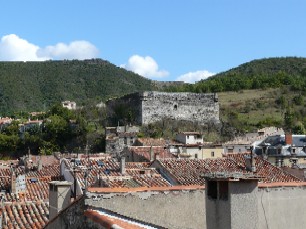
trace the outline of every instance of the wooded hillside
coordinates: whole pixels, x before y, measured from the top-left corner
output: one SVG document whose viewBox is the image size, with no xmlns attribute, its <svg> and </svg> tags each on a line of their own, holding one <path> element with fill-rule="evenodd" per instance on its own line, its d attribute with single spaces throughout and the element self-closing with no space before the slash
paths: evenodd
<svg viewBox="0 0 306 229">
<path fill-rule="evenodd" d="M 23 62 L 0 62 L 0 116 L 8 115 L 14 111 L 42 111 L 49 108 L 52 104 L 67 100 L 76 101 L 78 105 L 82 105 L 88 102 L 98 103 L 112 97 L 143 90 L 152 90 L 152 85 L 151 80 L 145 78 L 121 68 L 101 59 L 94 59 L 81 61 L 76 60 L 68 61 Z"/>
</svg>

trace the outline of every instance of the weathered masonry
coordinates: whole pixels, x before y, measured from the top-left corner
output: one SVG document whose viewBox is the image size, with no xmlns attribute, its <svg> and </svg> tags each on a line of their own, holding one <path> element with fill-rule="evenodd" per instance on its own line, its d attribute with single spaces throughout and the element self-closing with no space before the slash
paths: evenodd
<svg viewBox="0 0 306 229">
<path fill-rule="evenodd" d="M 147 124 L 162 120 L 164 118 L 169 118 L 175 120 L 180 120 L 197 122 L 203 124 L 210 122 L 219 123 L 219 110 L 218 95 L 214 93 L 172 93 L 152 91 L 145 91 L 145 92 L 129 94 L 120 98 L 108 101 L 108 106 L 122 106 L 130 110 L 126 111 L 133 114 L 135 122 L 140 125 Z"/>
</svg>

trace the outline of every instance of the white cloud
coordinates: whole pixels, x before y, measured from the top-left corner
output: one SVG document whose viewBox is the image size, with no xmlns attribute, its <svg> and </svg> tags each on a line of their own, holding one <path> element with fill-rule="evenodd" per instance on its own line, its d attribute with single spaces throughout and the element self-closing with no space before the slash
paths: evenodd
<svg viewBox="0 0 306 229">
<path fill-rule="evenodd" d="M 59 43 L 54 46 L 47 46 L 46 48 L 40 49 L 37 51 L 38 56 L 49 57 L 53 59 L 88 59 L 97 57 L 99 53 L 97 48 L 93 45 L 90 43 L 86 41 L 74 41 L 69 44 Z"/>
<path fill-rule="evenodd" d="M 200 70 L 202 71 L 191 72 L 184 74 L 180 76 L 175 80 L 180 81 L 185 81 L 185 83 L 195 83 L 195 82 L 200 80 L 205 79 L 213 75 L 215 75 L 215 73 L 210 72 L 206 70 Z"/>
<path fill-rule="evenodd" d="M 134 55 L 129 58 L 129 59 L 127 64 L 123 64 L 119 66 L 121 67 L 134 72 L 142 76 L 149 78 L 160 78 L 168 76 L 169 74 L 167 71 L 163 70 L 159 70 L 158 64 L 156 62 L 152 57 L 148 56 L 144 57 L 138 55 Z"/>
<path fill-rule="evenodd" d="M 53 46 L 49 46 L 42 48 L 23 39 L 14 34 L 2 36 L 0 43 L 0 60 L 5 61 L 40 61 L 54 59 L 83 59 L 96 58 L 99 53 L 98 49 L 90 43 L 86 41 L 74 41 L 69 44 L 59 43 Z"/>
</svg>

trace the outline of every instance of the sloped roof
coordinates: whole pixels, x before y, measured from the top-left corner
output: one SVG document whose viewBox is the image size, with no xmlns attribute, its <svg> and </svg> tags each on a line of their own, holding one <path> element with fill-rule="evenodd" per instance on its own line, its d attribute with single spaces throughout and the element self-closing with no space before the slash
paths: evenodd
<svg viewBox="0 0 306 229">
<path fill-rule="evenodd" d="M 204 185 L 205 181 L 202 175 L 209 173 L 237 173 L 244 174 L 250 173 L 243 169 L 236 164 L 234 160 L 230 159 L 224 159 L 220 158 L 212 159 L 185 159 L 181 158 L 179 159 L 172 159 L 158 160 L 162 167 L 164 167 L 177 181 L 181 185 Z"/>
<path fill-rule="evenodd" d="M 113 159 L 102 159 L 98 160 L 94 159 L 80 159 L 76 168 L 80 171 L 76 173 L 77 179 L 81 187 L 85 188 L 85 173 L 84 171 L 88 168 L 92 168 L 88 172 L 87 181 L 89 186 L 96 184 L 98 176 L 101 181 L 101 185 L 104 187 L 130 187 L 153 186 L 170 186 L 169 182 L 164 179 L 158 171 L 154 168 L 149 168 L 150 163 L 143 163 L 129 162 L 125 163 L 125 167 L 126 173 L 121 175 L 120 168 L 120 163 Z M 70 160 L 64 159 L 63 162 L 68 169 L 69 170 L 73 170 L 74 162 Z"/>
<path fill-rule="evenodd" d="M 259 145 L 267 144 L 267 142 L 271 146 L 286 145 L 285 139 L 285 135 L 275 135 L 273 136 L 269 136 Z M 292 145 L 299 147 L 302 147 L 306 145 L 306 135 L 292 135 Z"/>
<path fill-rule="evenodd" d="M 123 217 L 118 215 L 109 213 L 102 210 L 95 210 L 89 209 L 85 211 L 84 215 L 89 219 L 106 228 L 115 228 L 136 229 L 151 229 L 156 228 L 158 227 L 153 227 L 143 223 L 137 222 L 134 220 L 129 218 L 129 219 Z"/>
<path fill-rule="evenodd" d="M 48 222 L 49 208 L 48 203 L 40 202 L 24 202 L 20 203 L 16 202 L 14 203 L 6 203 L 4 206 L 0 207 L 0 215 L 2 215 L 2 225 L 1 225 L 3 229 L 20 228 L 42 228 Z"/>
<path fill-rule="evenodd" d="M 131 146 L 127 149 L 132 153 L 137 154 L 137 155 L 142 157 L 148 161 L 150 161 L 150 151 L 152 150 L 154 155 L 158 155 L 159 158 L 175 158 L 175 156 L 168 151 L 168 150 L 161 146 Z"/>
<path fill-rule="evenodd" d="M 263 177 L 260 181 L 264 183 L 283 182 L 303 182 L 300 179 L 288 173 L 277 167 L 272 165 L 271 163 L 259 156 L 255 156 L 257 157 L 254 157 L 256 170 L 254 173 L 261 177 Z M 246 168 L 246 161 L 245 156 L 250 155 L 250 153 L 230 153 L 225 155 L 226 158 L 229 158 L 234 160 L 241 168 L 245 170 Z"/>
<path fill-rule="evenodd" d="M 252 175 L 259 178 L 259 182 L 267 183 L 280 182 L 303 182 L 298 178 L 285 172 L 279 168 L 274 166 L 270 163 L 260 157 L 254 157 L 255 162 L 256 172 L 249 172 L 246 167 L 246 162 L 245 155 L 249 155 L 249 153 L 237 153 L 235 154 L 227 154 L 225 158 L 207 159 L 172 159 L 158 160 L 161 166 L 166 169 L 179 184 L 184 185 L 204 185 L 204 180 L 202 176 L 205 174 L 211 174 L 215 173 L 222 174 L 242 174 L 246 176 L 246 177 Z"/>
</svg>

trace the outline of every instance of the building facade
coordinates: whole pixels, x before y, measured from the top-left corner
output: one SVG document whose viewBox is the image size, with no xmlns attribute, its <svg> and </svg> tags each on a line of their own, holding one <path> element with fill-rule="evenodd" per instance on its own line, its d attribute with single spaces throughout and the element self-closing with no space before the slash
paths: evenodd
<svg viewBox="0 0 306 229">
<path fill-rule="evenodd" d="M 212 122 L 219 123 L 219 110 L 218 95 L 214 93 L 173 93 L 150 91 L 146 91 L 141 93 L 135 93 L 127 95 L 117 99 L 110 100 L 106 103 L 110 107 L 124 106 L 131 115 L 137 124 L 144 125 L 158 121 L 167 118 L 175 120 L 179 120 L 197 122 L 201 124 Z"/>
</svg>

